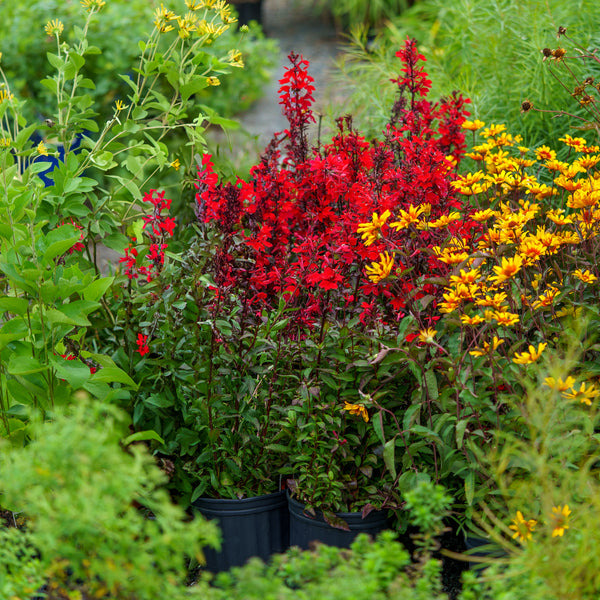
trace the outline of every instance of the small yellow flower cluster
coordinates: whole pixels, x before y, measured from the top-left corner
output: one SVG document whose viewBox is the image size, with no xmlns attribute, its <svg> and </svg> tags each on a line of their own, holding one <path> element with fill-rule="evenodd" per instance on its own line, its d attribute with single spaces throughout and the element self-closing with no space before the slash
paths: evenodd
<svg viewBox="0 0 600 600">
<path fill-rule="evenodd" d="M 520 291 L 521 312 L 547 309 L 553 312 L 559 298 L 567 297 L 563 293 L 566 284 L 595 284 L 598 275 L 587 269 L 575 269 L 568 278 L 561 272 L 553 276 L 547 265 L 554 264 L 559 253 L 572 256 L 579 253 L 574 249 L 600 234 L 600 148 L 588 145 L 584 139 L 566 136 L 560 140 L 580 154 L 570 163 L 556 161 L 556 152 L 544 145 L 534 151 L 535 159 L 523 159 L 529 149 L 517 146 L 518 156 L 510 152 L 520 140 L 506 134 L 504 125 L 492 125 L 481 132 L 487 142 L 474 148 L 471 157 L 482 162 L 483 170 L 458 176 L 453 185 L 458 192 L 468 196 L 477 196 L 478 209 L 470 215 L 473 220 L 488 226 L 474 248 L 461 247 L 460 240 L 449 239 L 445 245 L 433 249 L 438 260 L 455 267 L 471 266 L 477 261 L 477 268 L 450 277 L 438 307 L 442 313 L 460 312 L 461 323 L 468 325 L 494 322 L 499 326 L 510 327 L 520 323 L 519 313 L 508 310 L 507 297 L 498 293 Z M 518 353 L 513 360 L 516 364 L 528 364 L 537 360 L 546 345 L 541 343 L 537 350 L 529 345 L 529 352 Z M 546 206 L 546 201 L 556 196 L 563 198 L 564 208 Z M 483 122 L 466 122 L 465 129 L 475 131 L 485 126 Z M 476 356 L 485 355 L 495 344 L 474 351 Z M 543 286 L 536 273 L 547 275 Z M 492 303 L 487 300 L 495 296 L 504 300 Z M 483 308 L 482 314 L 472 312 L 473 308 Z M 529 173 L 529 167 L 534 167 L 536 175 Z M 490 206 L 481 206 L 482 201 Z"/>
<path fill-rule="evenodd" d="M 225 0 L 185 0 L 188 11 L 184 16 L 179 15 L 162 5 L 154 11 L 154 24 L 159 33 L 163 34 L 174 30 L 173 21 L 177 21 L 178 35 L 181 39 L 188 39 L 195 31 L 199 37 L 205 37 L 205 43 L 209 44 L 229 28 L 230 24 L 235 23 L 237 19 L 233 16 L 231 8 Z M 213 17 L 208 21 L 204 18 L 200 19 L 196 12 L 202 9 L 211 9 L 214 13 Z M 214 23 L 215 19 L 220 19 L 220 23 Z M 243 64 L 234 66 L 244 66 Z"/>
<path fill-rule="evenodd" d="M 590 407 L 593 400 L 600 395 L 600 390 L 597 389 L 593 383 L 581 383 L 578 389 L 575 388 L 576 379 L 569 375 L 564 382 L 561 378 L 547 377 L 544 381 L 544 385 L 561 393 L 562 397 L 568 400 L 577 401 Z"/>
<path fill-rule="evenodd" d="M 349 413 L 354 415 L 361 416 L 365 422 L 369 422 L 369 415 L 367 409 L 362 405 L 345 402 L 344 410 L 348 411 Z"/>
<path fill-rule="evenodd" d="M 548 522 L 552 529 L 551 537 L 562 537 L 567 529 L 570 527 L 570 516 L 572 512 L 567 504 L 552 507 L 552 513 Z M 515 533 L 511 536 L 522 543 L 524 543 L 532 540 L 532 535 L 535 531 L 539 521 L 532 519 L 525 519 L 521 511 L 517 511 L 516 516 L 509 527 Z"/>
<path fill-rule="evenodd" d="M 62 22 L 57 19 L 49 20 L 45 25 L 44 29 L 47 35 L 52 36 L 57 35 L 55 36 L 60 36 L 64 30 L 64 26 Z"/>
<path fill-rule="evenodd" d="M 99 11 L 107 3 L 103 0 L 81 0 L 80 2 L 81 6 L 90 12 L 96 9 Z"/>
</svg>

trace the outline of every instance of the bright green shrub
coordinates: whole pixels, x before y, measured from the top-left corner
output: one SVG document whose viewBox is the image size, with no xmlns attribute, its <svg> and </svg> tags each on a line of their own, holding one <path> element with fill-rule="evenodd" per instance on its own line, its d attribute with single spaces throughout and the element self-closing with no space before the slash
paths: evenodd
<svg viewBox="0 0 600 600">
<path fill-rule="evenodd" d="M 30 101 L 28 117 L 48 117 L 52 109 L 52 97 L 39 81 L 39 75 L 47 70 L 47 52 L 55 52 L 53 36 L 44 36 L 44 26 L 49 20 L 58 19 L 65 25 L 65 41 L 73 43 L 76 38 L 72 31 L 73 25 L 80 25 L 82 8 L 79 1 L 34 0 L 30 2 L 8 2 L 0 4 L 0 20 L 4 32 L 11 32 L 3 37 L 0 49 L 3 69 L 13 92 Z M 152 30 L 156 11 L 162 4 L 157 0 L 111 0 L 102 7 L 102 12 L 90 25 L 87 38 L 91 45 L 100 48 L 101 54 L 87 56 L 83 74 L 95 82 L 95 90 L 88 90 L 102 119 L 112 116 L 111 106 L 117 98 L 125 100 L 130 90 L 126 83 L 119 78 L 117 74 L 132 74 L 140 52 L 137 40 L 146 39 Z M 217 59 L 227 55 L 229 49 L 236 48 L 242 52 L 246 65 L 245 69 L 235 69 L 227 76 L 231 81 L 222 81 L 223 89 L 212 89 L 209 94 L 202 94 L 202 101 L 221 114 L 232 115 L 246 108 L 260 96 L 263 85 L 268 79 L 276 58 L 276 41 L 265 39 L 258 26 L 245 34 L 238 31 L 234 24 L 215 41 L 210 51 Z M 188 10 L 183 0 L 164 2 L 168 9 L 183 15 Z"/>
<path fill-rule="evenodd" d="M 348 27 L 357 24 L 364 24 L 370 27 L 381 26 L 385 20 L 393 18 L 409 7 L 414 4 L 415 0 L 315 0 L 316 7 L 320 10 L 328 10 L 335 17 Z"/>
<path fill-rule="evenodd" d="M 491 3 L 480 0 L 463 0 L 456 2 L 441 0 L 426 0 L 417 4 L 397 18 L 367 51 L 364 40 L 350 48 L 343 67 L 346 76 L 357 88 L 351 108 L 369 107 L 361 115 L 375 133 L 386 121 L 390 98 L 386 95 L 389 87 L 383 83 L 394 75 L 394 53 L 408 35 L 417 39 L 420 51 L 427 57 L 427 71 L 432 81 L 433 96 L 446 95 L 456 89 L 472 99 L 472 115 L 489 123 L 502 122 L 511 130 L 523 134 L 525 144 L 544 143 L 561 136 L 567 128 L 565 120 L 540 113 L 521 115 L 521 104 L 526 98 L 539 108 L 564 109 L 571 106 L 570 90 L 563 88 L 547 69 L 541 52 L 544 47 L 564 46 L 567 41 L 555 39 L 558 26 L 567 27 L 567 34 L 584 47 L 597 46 L 598 36 L 589 25 L 600 21 L 600 5 L 582 0 L 566 3 L 556 0 L 541 3 L 537 0 L 503 0 Z M 589 61 L 573 67 L 577 76 L 598 75 L 598 67 Z"/>
<path fill-rule="evenodd" d="M 188 522 L 182 509 L 171 503 L 165 490 L 160 488 L 166 479 L 141 445 L 131 445 L 125 452 L 119 445 L 127 430 L 123 414 L 99 403 L 92 404 L 79 398 L 79 405 L 70 412 L 59 412 L 51 422 L 38 422 L 33 428 L 33 440 L 27 447 L 16 449 L 3 446 L 0 461 L 1 494 L 0 503 L 11 510 L 25 513 L 27 530 L 2 531 L 0 558 L 0 590 L 3 598 L 16 597 L 29 598 L 45 581 L 51 598 L 64 598 L 59 592 L 71 592 L 70 598 L 81 598 L 82 593 L 98 598 L 149 600 L 182 598 L 201 589 L 189 590 L 183 586 L 187 573 L 187 557 L 202 560 L 202 546 L 216 544 L 216 527 L 198 518 Z"/>
</svg>

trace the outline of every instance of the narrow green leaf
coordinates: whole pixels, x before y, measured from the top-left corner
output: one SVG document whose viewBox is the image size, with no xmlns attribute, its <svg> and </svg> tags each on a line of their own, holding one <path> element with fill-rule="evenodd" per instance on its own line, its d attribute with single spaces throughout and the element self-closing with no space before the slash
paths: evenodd
<svg viewBox="0 0 600 600">
<path fill-rule="evenodd" d="M 390 472 L 394 480 L 396 477 L 395 454 L 395 438 L 392 438 L 385 443 L 384 447 L 383 456 L 386 467 Z"/>
</svg>

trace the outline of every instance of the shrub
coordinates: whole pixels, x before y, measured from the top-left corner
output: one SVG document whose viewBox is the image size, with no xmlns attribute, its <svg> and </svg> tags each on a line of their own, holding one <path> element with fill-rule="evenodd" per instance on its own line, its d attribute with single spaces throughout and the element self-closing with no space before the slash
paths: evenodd
<svg viewBox="0 0 600 600">
<path fill-rule="evenodd" d="M 432 92 L 437 95 L 447 95 L 457 89 L 471 99 L 475 116 L 487 122 L 504 122 L 510 131 L 519 131 L 526 145 L 549 143 L 564 133 L 565 123 L 546 114 L 524 115 L 520 114 L 521 104 L 527 98 L 540 107 L 562 108 L 570 105 L 569 92 L 547 70 L 541 60 L 543 47 L 554 47 L 557 26 L 564 26 L 580 43 L 584 49 L 598 45 L 598 38 L 589 25 L 600 19 L 600 9 L 595 3 L 583 2 L 575 4 L 552 0 L 542 3 L 532 0 L 489 3 L 481 0 L 467 0 L 451 3 L 440 0 L 428 0 L 417 4 L 394 21 L 368 50 L 359 35 L 342 65 L 342 69 L 355 90 L 353 102 L 349 105 L 357 120 L 369 135 L 374 135 L 386 121 L 391 94 L 384 83 L 394 74 L 394 50 L 407 34 L 417 39 L 422 52 L 428 59 L 429 73 L 433 82 Z M 578 79 L 598 75 L 598 67 L 592 61 L 572 61 L 572 68 Z M 369 106 L 368 113 L 360 109 Z"/>
<path fill-rule="evenodd" d="M 123 414 L 108 405 L 79 398 L 72 410 L 55 412 L 51 421 L 44 423 L 39 419 L 33 428 L 31 443 L 25 447 L 9 449 L 4 444 L 0 466 L 3 484 L 0 498 L 3 506 L 26 515 L 26 530 L 3 531 L 3 551 L 14 556 L 23 550 L 25 560 L 10 564 L 2 562 L 0 584 L 17 596 L 31 597 L 42 583 L 49 598 L 80 597 L 151 600 L 157 598 L 184 598 L 190 595 L 184 584 L 187 572 L 187 559 L 195 557 L 202 562 L 202 546 L 217 544 L 216 527 L 199 519 L 188 522 L 181 508 L 172 504 L 162 486 L 165 478 L 140 444 L 130 445 L 125 452 L 119 445 L 127 433 L 126 420 Z"/>
</svg>

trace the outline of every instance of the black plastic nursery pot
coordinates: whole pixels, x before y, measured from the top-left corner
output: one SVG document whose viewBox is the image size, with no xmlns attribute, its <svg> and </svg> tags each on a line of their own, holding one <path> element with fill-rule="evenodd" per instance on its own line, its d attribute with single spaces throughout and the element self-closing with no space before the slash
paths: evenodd
<svg viewBox="0 0 600 600">
<path fill-rule="evenodd" d="M 280 492 L 240 500 L 200 498 L 193 502 L 193 506 L 206 518 L 210 520 L 216 519 L 221 530 L 222 538 L 222 549 L 218 552 L 210 548 L 205 549 L 206 568 L 214 573 L 227 570 L 234 566 L 242 566 L 250 557 L 258 557 L 267 561 L 272 554 L 283 552 L 289 547 L 289 516 L 285 492 Z"/>
<path fill-rule="evenodd" d="M 304 512 L 304 505 L 288 496 L 288 505 L 290 517 L 290 546 L 298 546 L 303 549 L 308 549 L 311 542 L 317 541 L 332 546 L 343 548 L 348 548 L 359 533 L 366 533 L 374 537 L 380 532 L 389 527 L 390 521 L 387 515 L 387 511 L 373 511 L 363 519 L 361 512 L 341 513 L 335 513 L 347 523 L 350 530 L 348 531 L 332 527 L 325 520 L 320 512 L 313 516 Z"/>
</svg>

